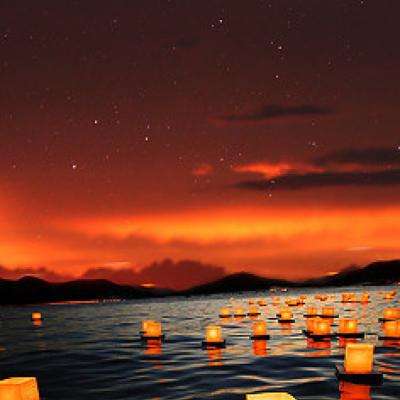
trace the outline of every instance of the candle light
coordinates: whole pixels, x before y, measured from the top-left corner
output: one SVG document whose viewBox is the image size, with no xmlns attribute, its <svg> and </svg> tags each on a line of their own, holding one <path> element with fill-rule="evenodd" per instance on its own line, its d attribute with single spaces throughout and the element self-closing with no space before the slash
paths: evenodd
<svg viewBox="0 0 400 400">
<path fill-rule="evenodd" d="M 42 319 L 42 316 L 40 312 L 32 312 L 31 316 L 31 320 L 33 321 L 37 321 Z"/>
<path fill-rule="evenodd" d="M 325 317 L 333 318 L 334 317 L 334 313 L 335 311 L 333 306 L 324 306 L 326 307 L 322 307 L 322 316 Z"/>
<path fill-rule="evenodd" d="M 259 301 L 258 299 L 258 305 L 261 306 L 266 306 L 267 304 L 267 303 L 264 299 L 260 299 Z"/>
<path fill-rule="evenodd" d="M 315 317 L 317 314 L 317 308 L 315 307 L 309 307 L 308 306 L 306 315 L 311 317 Z"/>
<path fill-rule="evenodd" d="M 383 328 L 384 336 L 388 338 L 396 338 L 400 339 L 400 321 L 386 321 L 385 323 L 384 321 Z"/>
<path fill-rule="evenodd" d="M 398 308 L 385 308 L 383 314 L 383 319 L 386 320 L 393 320 L 400 319 L 400 309 Z"/>
<path fill-rule="evenodd" d="M 229 308 L 225 307 L 223 307 L 220 309 L 219 316 L 222 318 L 229 318 L 231 316 L 231 312 Z"/>
<path fill-rule="evenodd" d="M 280 314 L 279 320 L 282 321 L 289 321 L 293 320 L 293 316 L 292 312 L 288 309 L 281 309 Z"/>
<path fill-rule="evenodd" d="M 317 318 L 314 322 L 313 329 L 312 333 L 315 335 L 320 335 L 322 336 L 331 334 L 331 325 L 328 321 L 321 319 Z"/>
<path fill-rule="evenodd" d="M 212 344 L 219 343 L 223 343 L 224 341 L 222 337 L 222 331 L 220 326 L 216 325 L 209 325 L 206 327 L 205 334 L 205 343 L 214 343 Z"/>
<path fill-rule="evenodd" d="M 309 318 L 311 319 L 307 319 L 306 324 L 306 328 L 307 332 L 311 333 L 314 332 L 314 327 L 316 319 L 317 318 Z"/>
<path fill-rule="evenodd" d="M 239 307 L 234 310 L 234 316 L 237 317 L 241 317 L 246 315 L 246 314 L 243 308 Z"/>
<path fill-rule="evenodd" d="M 299 299 L 288 299 L 285 301 L 286 305 L 291 306 L 298 306 L 299 304 Z"/>
<path fill-rule="evenodd" d="M 248 315 L 251 316 L 259 315 L 260 313 L 258 308 L 256 307 L 258 306 L 253 305 L 251 306 L 250 306 L 248 311 Z"/>
<path fill-rule="evenodd" d="M 246 394 L 246 400 L 296 400 L 294 397 L 287 393 L 281 392 L 274 392 L 270 393 L 266 392 L 264 393 L 250 394 Z"/>
<path fill-rule="evenodd" d="M 344 369 L 347 374 L 368 374 L 372 372 L 373 367 L 373 363 L 374 345 L 369 343 L 351 343 L 346 345 L 345 352 Z"/>
<path fill-rule="evenodd" d="M 142 337 L 146 339 L 147 338 L 161 338 L 162 336 L 162 327 L 160 322 L 149 320 L 145 321 L 142 321 Z"/>
<path fill-rule="evenodd" d="M 36 378 L 32 377 L 23 377 L 19 378 L 18 377 L 5 379 L 0 381 L 0 399 L 9 400 L 40 400 L 37 382 Z"/>
<path fill-rule="evenodd" d="M 348 334 L 357 333 L 358 327 L 357 321 L 353 319 L 342 319 L 340 320 L 339 321 L 339 333 L 346 334 Z"/>
<path fill-rule="evenodd" d="M 265 321 L 257 321 L 253 323 L 252 328 L 252 337 L 253 339 L 262 338 L 267 338 L 267 325 Z"/>
</svg>

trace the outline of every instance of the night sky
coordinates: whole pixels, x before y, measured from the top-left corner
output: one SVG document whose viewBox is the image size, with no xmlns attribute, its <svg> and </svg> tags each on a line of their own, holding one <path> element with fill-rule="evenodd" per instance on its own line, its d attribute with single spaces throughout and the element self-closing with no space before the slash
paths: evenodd
<svg viewBox="0 0 400 400">
<path fill-rule="evenodd" d="M 227 272 L 245 270 L 265 275 L 295 278 L 330 273 L 349 265 L 400 257 L 400 47 L 399 0 L 329 1 L 314 0 L 236 1 L 232 0 L 38 1 L 9 0 L 0 2 L 0 194 L 0 262 L 6 269 L 42 267 L 57 274 L 76 277 L 93 268 L 138 270 L 155 261 L 189 259 L 225 267 Z"/>
</svg>

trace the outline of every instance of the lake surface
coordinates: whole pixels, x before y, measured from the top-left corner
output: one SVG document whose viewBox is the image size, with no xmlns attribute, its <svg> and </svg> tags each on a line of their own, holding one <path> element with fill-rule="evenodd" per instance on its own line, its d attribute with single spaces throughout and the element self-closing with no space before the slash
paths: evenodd
<svg viewBox="0 0 400 400">
<path fill-rule="evenodd" d="M 324 291 L 340 300 L 340 293 L 347 291 L 370 291 L 371 304 L 342 304 L 333 300 L 322 302 L 314 300 L 315 290 L 293 290 L 279 295 L 282 299 L 300 294 L 308 295 L 305 307 L 293 307 L 295 323 L 290 326 L 280 326 L 277 321 L 268 321 L 270 340 L 253 344 L 249 337 L 252 323 L 251 319 L 221 321 L 218 317 L 220 307 L 234 303 L 248 307 L 248 299 L 266 298 L 268 306 L 262 308 L 261 318 L 274 317 L 277 310 L 271 305 L 270 292 L 259 292 L 186 298 L 176 298 L 115 303 L 71 305 L 49 305 L 37 307 L 4 307 L 0 309 L 0 379 L 15 376 L 37 376 L 42 400 L 117 400 L 140 399 L 144 400 L 185 399 L 245 399 L 245 394 L 266 391 L 286 391 L 300 399 L 400 399 L 400 344 L 379 342 L 377 335 L 380 331 L 378 320 L 384 307 L 399 305 L 398 296 L 392 301 L 384 300 L 380 292 L 394 287 L 366 287 L 361 288 L 345 288 Z M 334 364 L 342 362 L 344 349 L 336 339 L 326 343 L 314 343 L 303 336 L 302 331 L 306 325 L 303 316 L 306 307 L 313 304 L 318 306 L 334 304 L 341 317 L 357 317 L 367 335 L 365 341 L 375 343 L 375 365 L 385 375 L 382 387 L 343 387 L 341 393 L 334 371 Z M 139 339 L 140 323 L 144 319 L 162 320 L 167 340 L 160 346 L 143 344 Z M 227 348 L 207 351 L 200 348 L 205 326 L 211 323 L 221 323 L 227 343 Z M 44 319 L 40 326 L 35 326 L 30 319 L 31 311 L 41 311 Z"/>
</svg>

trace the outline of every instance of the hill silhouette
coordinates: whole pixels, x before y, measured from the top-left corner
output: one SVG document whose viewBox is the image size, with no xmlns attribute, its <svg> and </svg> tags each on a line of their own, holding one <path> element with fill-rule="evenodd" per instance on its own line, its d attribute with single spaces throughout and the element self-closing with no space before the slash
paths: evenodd
<svg viewBox="0 0 400 400">
<path fill-rule="evenodd" d="M 364 267 L 355 267 L 347 268 L 335 275 L 295 282 L 282 279 L 273 279 L 244 272 L 232 274 L 205 284 L 195 286 L 189 289 L 178 291 L 158 288 L 154 288 L 117 284 L 104 279 L 85 279 L 53 283 L 34 277 L 27 276 L 17 280 L 0 279 L 0 305 L 41 303 L 63 301 L 71 301 L 118 298 L 123 299 L 133 299 L 174 295 L 203 295 L 219 293 L 266 290 L 272 287 L 311 287 L 334 286 L 361 285 L 369 284 L 374 285 L 392 284 L 400 281 L 400 260 L 374 262 Z"/>
</svg>

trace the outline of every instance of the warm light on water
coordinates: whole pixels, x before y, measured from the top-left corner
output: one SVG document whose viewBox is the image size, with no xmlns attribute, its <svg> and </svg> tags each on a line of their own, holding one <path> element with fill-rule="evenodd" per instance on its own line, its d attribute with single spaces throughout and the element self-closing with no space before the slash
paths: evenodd
<svg viewBox="0 0 400 400">
<path fill-rule="evenodd" d="M 113 304 L 59 305 L 36 307 L 5 307 L 0 310 L 0 379 L 15 376 L 33 376 L 37 378 L 42 400 L 201 400 L 245 400 L 245 393 L 270 392 L 289 392 L 298 400 L 335 400 L 339 399 L 376 400 L 397 399 L 400 392 L 400 345 L 392 341 L 381 341 L 371 333 L 382 334 L 382 324 L 378 322 L 385 308 L 399 307 L 397 297 L 389 303 L 378 291 L 390 291 L 392 287 L 378 288 L 368 287 L 371 303 L 341 303 L 341 292 L 355 292 L 359 297 L 365 288 L 345 288 L 341 290 L 325 290 L 329 296 L 337 292 L 336 302 L 329 297 L 323 306 L 335 306 L 335 313 L 342 319 L 355 319 L 366 334 L 365 340 L 340 341 L 336 339 L 320 342 L 306 338 L 302 332 L 306 327 L 305 313 L 308 307 L 314 306 L 316 291 L 291 290 L 281 295 L 282 305 L 287 298 L 297 298 L 303 293 L 308 295 L 305 305 L 291 308 L 295 322 L 287 327 L 268 317 L 275 317 L 277 309 L 271 306 L 271 297 L 265 292 L 154 300 L 130 301 Z M 334 371 L 334 364 L 344 362 L 345 343 L 361 343 L 365 341 L 375 345 L 374 366 L 385 374 L 383 386 L 368 388 L 343 385 L 341 393 Z M 267 320 L 269 341 L 252 341 L 250 337 L 254 321 L 247 317 L 237 320 L 233 318 L 223 322 L 223 337 L 226 341 L 226 349 L 201 349 L 207 325 L 220 324 L 220 309 L 231 303 L 232 296 L 234 304 L 246 304 L 248 298 L 264 298 L 267 304 L 258 320 Z M 166 341 L 140 341 L 141 322 L 148 320 L 161 321 Z M 45 316 L 40 326 L 34 326 L 30 320 L 31 313 L 37 310 Z M 338 331 L 339 326 L 332 326 L 332 332 Z"/>
</svg>

